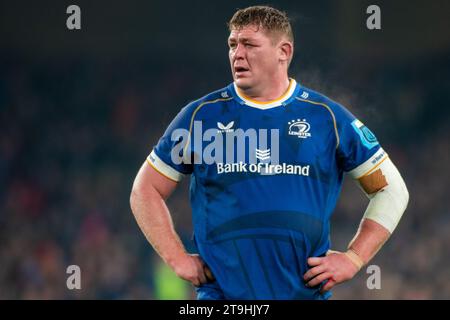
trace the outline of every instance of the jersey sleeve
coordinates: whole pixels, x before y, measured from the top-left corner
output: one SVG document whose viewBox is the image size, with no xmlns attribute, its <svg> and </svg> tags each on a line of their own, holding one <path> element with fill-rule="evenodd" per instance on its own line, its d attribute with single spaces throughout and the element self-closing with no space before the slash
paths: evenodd
<svg viewBox="0 0 450 320">
<path fill-rule="evenodd" d="M 336 113 L 336 120 L 339 139 L 339 144 L 337 150 L 337 154 L 338 166 L 344 171 L 354 178 L 359 178 L 372 172 L 387 158 L 387 154 L 381 147 L 374 133 L 348 110 L 341 106 Z"/>
<path fill-rule="evenodd" d="M 192 103 L 183 108 L 172 121 L 147 158 L 147 162 L 156 170 L 161 174 L 172 180 L 177 182 L 181 181 L 184 176 L 192 173 L 193 167 L 187 159 L 186 155 L 187 151 L 186 145 L 189 144 L 190 127 L 192 114 Z"/>
</svg>

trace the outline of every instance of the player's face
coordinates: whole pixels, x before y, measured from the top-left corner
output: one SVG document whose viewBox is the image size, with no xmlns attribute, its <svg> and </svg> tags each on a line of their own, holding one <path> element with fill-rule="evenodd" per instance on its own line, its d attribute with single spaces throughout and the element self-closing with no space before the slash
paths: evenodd
<svg viewBox="0 0 450 320">
<path fill-rule="evenodd" d="M 233 29 L 228 39 L 229 55 L 233 78 L 237 86 L 243 90 L 261 87 L 270 82 L 271 76 L 277 72 L 279 67 L 278 47 L 274 43 L 273 38 L 268 35 L 263 29 L 253 25 L 249 25 L 241 29 Z"/>
</svg>

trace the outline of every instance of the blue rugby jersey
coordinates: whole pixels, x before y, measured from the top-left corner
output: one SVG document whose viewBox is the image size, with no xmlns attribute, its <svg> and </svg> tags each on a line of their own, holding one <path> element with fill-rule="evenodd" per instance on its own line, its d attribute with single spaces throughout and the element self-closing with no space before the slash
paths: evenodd
<svg viewBox="0 0 450 320">
<path fill-rule="evenodd" d="M 341 105 L 314 91 L 300 85 L 292 78 L 286 93 L 277 100 L 261 103 L 244 96 L 233 83 L 185 106 L 171 123 L 147 159 L 150 165 L 170 179 L 180 181 L 184 175 L 191 175 L 190 192 L 195 240 L 198 251 L 217 279 L 197 289 L 199 299 L 327 299 L 331 293 L 320 294 L 320 286 L 307 288 L 302 277 L 308 269 L 307 258 L 324 255 L 330 246 L 329 221 L 340 193 L 345 171 L 356 178 L 371 172 L 387 157 L 373 133 Z"/>
</svg>

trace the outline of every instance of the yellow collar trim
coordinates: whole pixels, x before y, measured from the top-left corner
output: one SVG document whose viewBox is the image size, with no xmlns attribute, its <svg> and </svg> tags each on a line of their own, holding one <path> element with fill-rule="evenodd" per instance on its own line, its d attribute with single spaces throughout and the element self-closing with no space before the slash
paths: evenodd
<svg viewBox="0 0 450 320">
<path fill-rule="evenodd" d="M 296 82 L 295 80 L 291 78 L 290 81 L 289 85 L 287 89 L 283 95 L 276 99 L 268 101 L 263 101 L 265 102 L 255 100 L 247 96 L 234 84 L 235 89 L 237 94 L 247 105 L 259 108 L 265 109 L 281 105 L 284 101 L 290 98 L 294 91 L 295 90 Z"/>
</svg>

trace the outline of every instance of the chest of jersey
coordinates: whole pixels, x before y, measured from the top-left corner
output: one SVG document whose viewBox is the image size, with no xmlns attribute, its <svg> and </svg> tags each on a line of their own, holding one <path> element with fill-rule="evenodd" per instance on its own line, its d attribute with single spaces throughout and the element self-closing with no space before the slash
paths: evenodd
<svg viewBox="0 0 450 320">
<path fill-rule="evenodd" d="M 195 161 L 194 171 L 198 174 L 206 173 L 210 176 L 215 175 L 243 173 L 244 174 L 280 174 L 309 175 L 311 170 L 325 174 L 333 168 L 335 160 L 336 140 L 332 118 L 326 109 L 299 101 L 293 102 L 285 106 L 281 106 L 265 110 L 258 109 L 231 101 L 200 111 L 193 120 L 189 149 Z"/>
</svg>

